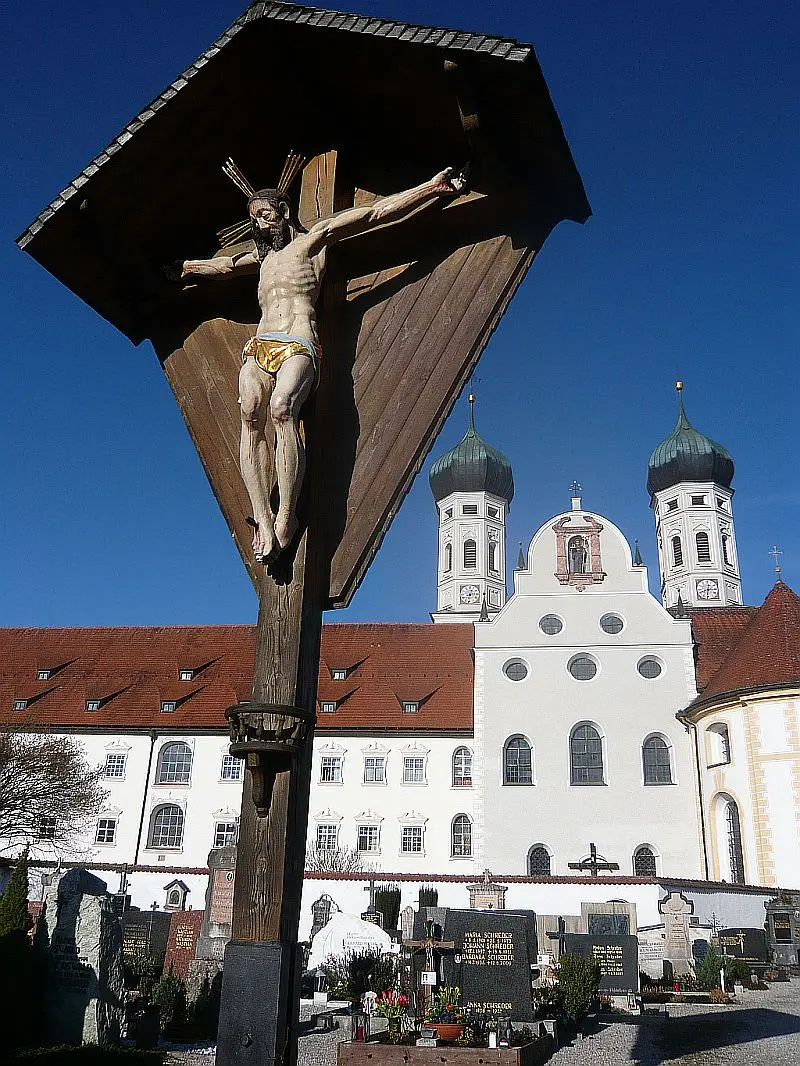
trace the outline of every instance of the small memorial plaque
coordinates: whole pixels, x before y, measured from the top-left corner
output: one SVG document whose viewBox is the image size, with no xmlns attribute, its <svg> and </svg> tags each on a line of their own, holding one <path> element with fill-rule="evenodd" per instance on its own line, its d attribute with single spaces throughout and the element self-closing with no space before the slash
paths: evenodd
<svg viewBox="0 0 800 1066">
<path fill-rule="evenodd" d="M 586 934 L 565 934 L 565 952 L 591 958 L 598 963 L 600 970 L 600 991 L 615 995 L 621 995 L 639 992 L 638 940 L 636 936 L 629 935 L 607 936 L 603 937 Z"/>
<path fill-rule="evenodd" d="M 230 925 L 232 921 L 233 909 L 233 898 L 235 874 L 234 870 L 217 868 L 213 872 L 210 915 L 212 923 L 223 925 Z"/>
<path fill-rule="evenodd" d="M 367 909 L 364 913 L 363 911 L 360 916 L 362 920 L 379 926 L 383 929 L 383 915 L 380 911 Z"/>
<path fill-rule="evenodd" d="M 423 971 L 421 974 L 421 984 L 424 986 L 435 986 L 437 983 L 437 976 L 435 971 Z"/>
<path fill-rule="evenodd" d="M 752 966 L 764 966 L 768 961 L 767 943 L 765 930 L 757 928 L 739 927 L 720 930 L 718 936 L 718 941 L 721 952 L 726 955 L 741 959 Z"/>
<path fill-rule="evenodd" d="M 167 972 L 171 966 L 176 975 L 184 979 L 188 976 L 189 966 L 195 958 L 196 947 L 204 915 L 204 911 L 177 911 L 172 913 L 167 944 L 164 967 Z"/>
</svg>

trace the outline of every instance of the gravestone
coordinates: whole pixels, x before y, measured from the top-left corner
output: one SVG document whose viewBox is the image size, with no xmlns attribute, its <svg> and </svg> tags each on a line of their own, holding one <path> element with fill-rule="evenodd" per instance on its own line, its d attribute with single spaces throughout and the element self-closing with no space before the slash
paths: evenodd
<svg viewBox="0 0 800 1066">
<path fill-rule="evenodd" d="M 164 959 L 170 927 L 171 913 L 163 911 L 142 911 L 134 909 L 125 912 L 122 918 L 123 953 L 127 956 L 139 954 L 150 954 L 160 959 Z"/>
<path fill-rule="evenodd" d="M 168 971 L 171 966 L 174 973 L 184 979 L 188 977 L 190 965 L 195 959 L 196 949 L 204 916 L 203 911 L 176 911 L 171 914 L 164 964 L 164 969 Z"/>
<path fill-rule="evenodd" d="M 415 913 L 413 907 L 408 906 L 401 911 L 400 918 L 401 937 L 404 942 L 413 938 Z"/>
<path fill-rule="evenodd" d="M 227 847 L 211 849 L 208 856 L 209 878 L 206 892 L 204 916 L 196 948 L 196 958 L 203 959 L 222 960 L 226 945 L 231 938 L 231 932 L 233 917 L 233 899 L 237 850 L 235 844 Z"/>
<path fill-rule="evenodd" d="M 594 936 L 587 934 L 565 934 L 564 953 L 579 955 L 593 960 L 598 963 L 600 970 L 600 979 L 599 990 L 610 995 L 624 995 L 639 992 L 639 967 L 638 940 L 636 936 L 625 935 Z"/>
<path fill-rule="evenodd" d="M 630 935 L 630 922 L 628 914 L 598 913 L 589 913 L 587 917 L 587 934 L 594 936 L 615 936 Z"/>
<path fill-rule="evenodd" d="M 680 975 L 693 971 L 694 961 L 692 949 L 693 937 L 690 932 L 690 918 L 694 910 L 694 904 L 678 892 L 670 892 L 659 904 L 659 909 L 665 918 L 664 957 L 670 964 L 674 973 Z"/>
<path fill-rule="evenodd" d="M 537 964 L 536 915 L 532 912 L 458 910 L 447 908 L 423 908 L 417 917 L 415 935 L 424 935 L 426 920 L 432 917 L 443 940 L 454 944 L 454 948 L 442 954 L 440 961 L 441 983 L 461 988 L 461 1006 L 476 1012 L 510 1017 L 520 1022 L 533 1020 L 531 989 L 531 966 Z"/>
<path fill-rule="evenodd" d="M 313 938 L 307 968 L 312 969 L 322 965 L 328 957 L 342 958 L 350 954 L 358 954 L 370 951 L 386 952 L 391 950 L 392 944 L 391 936 L 375 924 L 366 922 L 355 916 L 337 912 L 330 920 Z"/>
<path fill-rule="evenodd" d="M 638 961 L 639 969 L 653 979 L 658 980 L 662 979 L 664 975 L 664 937 L 662 927 L 655 927 L 654 929 L 640 930 L 638 934 Z"/>
<path fill-rule="evenodd" d="M 505 908 L 505 897 L 507 890 L 507 886 L 494 882 L 490 871 L 485 869 L 481 882 L 467 886 L 469 893 L 469 905 L 471 909 L 480 910 L 501 910 Z"/>
<path fill-rule="evenodd" d="M 797 968 L 800 961 L 800 895 L 782 892 L 777 897 L 765 903 L 767 932 L 769 948 L 776 965 Z"/>
<path fill-rule="evenodd" d="M 83 1043 L 112 1044 L 119 1042 L 123 1017 L 124 984 L 122 958 L 122 931 L 104 882 L 82 868 L 69 871 L 46 889 L 37 934 L 44 956 L 45 975 L 42 988 L 42 1016 L 44 1035 L 50 1044 L 79 1044 Z"/>
<path fill-rule="evenodd" d="M 324 894 L 311 904 L 312 916 L 312 925 L 309 937 L 311 939 L 325 926 L 330 919 L 333 910 L 336 906 L 332 898 L 328 894 Z"/>
<path fill-rule="evenodd" d="M 740 959 L 753 968 L 759 970 L 764 968 L 769 960 L 767 941 L 767 935 L 764 929 L 748 927 L 739 927 L 720 930 L 718 934 L 718 941 L 721 952 L 725 955 Z"/>
</svg>

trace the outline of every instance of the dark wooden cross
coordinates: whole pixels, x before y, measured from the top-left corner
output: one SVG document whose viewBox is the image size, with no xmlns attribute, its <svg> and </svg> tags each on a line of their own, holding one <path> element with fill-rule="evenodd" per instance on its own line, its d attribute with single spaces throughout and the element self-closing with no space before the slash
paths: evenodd
<svg viewBox="0 0 800 1066">
<path fill-rule="evenodd" d="M 252 692 L 228 711 L 233 752 L 246 759 L 230 940 L 225 956 L 216 1066 L 291 1066 L 296 1058 L 300 952 L 298 942 L 323 609 L 348 604 L 479 356 L 548 234 L 564 218 L 585 222 L 590 208 L 532 47 L 482 35 L 429 32 L 379 20 L 363 32 L 363 19 L 341 14 L 332 30 L 329 11 L 277 2 L 250 7 L 209 53 L 149 106 L 22 234 L 18 244 L 136 344 L 149 339 L 164 370 L 259 599 Z M 322 352 L 318 385 L 302 416 L 307 456 L 298 538 L 271 573 L 252 555 L 249 503 L 237 462 L 241 421 L 236 386 L 243 346 L 254 336 L 257 317 L 252 278 L 182 289 L 164 276 L 161 263 L 211 252 L 205 241 L 244 208 L 219 168 L 230 154 L 259 184 L 275 180 L 291 145 L 309 159 L 299 179 L 299 219 L 305 226 L 388 191 L 409 188 L 446 165 L 473 160 L 473 189 L 459 201 L 409 217 L 404 224 L 342 242 L 331 256 L 318 308 Z M 264 133 L 264 84 L 288 86 Z M 297 64 L 301 55 L 305 80 L 298 89 Z"/>
<path fill-rule="evenodd" d="M 619 869 L 619 864 L 605 860 L 603 856 L 598 856 L 595 844 L 590 842 L 590 852 L 589 857 L 578 862 L 571 862 L 567 864 L 570 869 L 581 871 L 589 871 L 592 877 L 597 877 L 600 870 L 611 872 Z"/>
<path fill-rule="evenodd" d="M 455 941 L 446 941 L 434 935 L 435 924 L 432 919 L 428 919 L 425 937 L 421 939 L 404 941 L 403 946 L 415 951 L 425 951 L 425 969 L 429 972 L 434 972 L 439 980 L 439 959 L 442 953 L 455 951 Z M 420 989 L 420 1014 L 424 1015 L 432 1003 L 433 995 L 433 987 L 428 985 L 422 985 Z"/>
<path fill-rule="evenodd" d="M 546 935 L 550 940 L 558 942 L 559 949 L 558 954 L 559 958 L 564 953 L 565 947 L 566 925 L 563 916 L 558 916 L 558 927 L 556 931 L 547 931 Z"/>
</svg>

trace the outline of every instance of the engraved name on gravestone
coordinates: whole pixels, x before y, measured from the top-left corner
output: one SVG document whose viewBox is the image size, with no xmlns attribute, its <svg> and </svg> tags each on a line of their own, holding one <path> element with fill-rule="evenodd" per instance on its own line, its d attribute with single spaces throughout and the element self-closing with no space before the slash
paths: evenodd
<svg viewBox="0 0 800 1066">
<path fill-rule="evenodd" d="M 184 979 L 188 976 L 190 964 L 194 961 L 197 944 L 204 915 L 203 911 L 177 911 L 172 913 L 167 942 L 164 966 L 166 972 L 171 966 L 174 973 Z"/>
<path fill-rule="evenodd" d="M 117 1043 L 120 1039 L 123 1010 L 124 983 L 122 961 L 122 932 L 104 882 L 81 868 L 68 872 L 46 889 L 37 937 L 44 951 L 45 976 L 42 987 L 42 1013 L 46 1038 L 51 1044 Z"/>
<path fill-rule="evenodd" d="M 574 954 L 593 959 L 600 966 L 600 991 L 613 995 L 622 995 L 639 991 L 639 965 L 637 937 L 632 935 L 593 936 L 588 934 L 566 934 L 564 949 L 566 954 Z"/>
<path fill-rule="evenodd" d="M 165 954 L 170 925 L 171 914 L 164 911 L 152 911 L 127 910 L 122 918 L 123 952 L 126 956 L 137 954 L 151 954 L 161 959 Z"/>
<path fill-rule="evenodd" d="M 798 965 L 798 941 L 800 941 L 800 895 L 784 892 L 765 904 L 769 945 L 776 965 Z"/>
<path fill-rule="evenodd" d="M 438 914 L 443 940 L 453 942 L 455 948 L 442 954 L 440 963 L 442 983 L 461 988 L 461 1006 L 477 1012 L 511 1017 L 520 1022 L 533 1020 L 531 989 L 531 964 L 537 961 L 535 915 L 531 912 L 457 910 L 444 908 L 430 908 L 431 915 Z M 421 915 L 423 922 L 427 908 L 423 908 Z"/>
</svg>

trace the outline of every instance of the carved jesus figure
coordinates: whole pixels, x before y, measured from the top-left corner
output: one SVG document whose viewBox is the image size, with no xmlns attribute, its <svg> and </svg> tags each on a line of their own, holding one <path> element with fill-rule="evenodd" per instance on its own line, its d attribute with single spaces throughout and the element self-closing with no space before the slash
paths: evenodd
<svg viewBox="0 0 800 1066">
<path fill-rule="evenodd" d="M 297 529 L 296 507 L 305 471 L 305 451 L 297 426 L 300 409 L 312 390 L 321 356 L 315 309 L 326 267 L 326 250 L 336 242 L 385 224 L 398 222 L 420 208 L 443 197 L 458 195 L 466 186 L 465 176 L 446 169 L 424 184 L 316 222 L 307 232 L 299 232 L 292 223 L 289 199 L 273 189 L 258 190 L 247 203 L 255 249 L 235 255 L 183 262 L 181 277 L 219 277 L 250 273 L 259 275 L 258 294 L 261 316 L 256 335 L 245 346 L 239 380 L 239 400 L 241 411 L 240 469 L 252 506 L 253 550 L 257 559 L 267 564 L 289 545 Z M 268 417 L 275 428 L 275 460 L 279 498 L 278 513 L 273 517 L 270 506 L 269 457 L 265 428 Z"/>
</svg>

